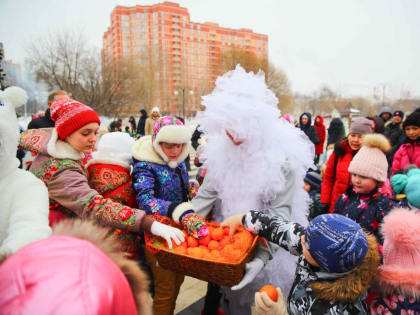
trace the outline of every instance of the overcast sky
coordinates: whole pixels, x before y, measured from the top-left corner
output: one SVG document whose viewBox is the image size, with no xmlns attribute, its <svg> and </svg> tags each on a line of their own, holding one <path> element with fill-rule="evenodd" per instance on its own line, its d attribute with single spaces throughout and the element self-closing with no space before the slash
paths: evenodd
<svg viewBox="0 0 420 315">
<path fill-rule="evenodd" d="M 345 95 L 359 95 L 372 96 L 374 86 L 387 85 L 387 93 L 394 98 L 398 98 L 402 90 L 410 90 L 412 94 L 420 96 L 420 0 L 211 0 L 186 0 L 177 2 L 189 10 L 191 21 L 198 22 L 215 22 L 222 26 L 233 28 L 249 28 L 269 36 L 269 57 L 277 65 L 283 68 L 291 81 L 293 91 L 309 94 L 317 90 L 324 84 Z M 0 0 L 0 41 L 4 43 L 6 58 L 19 63 L 23 62 L 25 54 L 24 46 L 29 42 L 57 29 L 81 28 L 92 45 L 101 48 L 103 35 L 110 23 L 110 13 L 116 5 L 154 4 L 160 1 L 96 0 Z"/>
</svg>

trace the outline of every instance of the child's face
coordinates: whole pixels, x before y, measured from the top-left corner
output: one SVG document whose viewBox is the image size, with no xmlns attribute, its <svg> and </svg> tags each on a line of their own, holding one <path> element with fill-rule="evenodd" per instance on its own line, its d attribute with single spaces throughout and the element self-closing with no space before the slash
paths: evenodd
<svg viewBox="0 0 420 315">
<path fill-rule="evenodd" d="M 308 250 L 305 245 L 305 235 L 302 235 L 301 238 L 301 243 L 303 251 L 303 255 L 310 265 L 317 267 L 319 267 L 319 265 L 313 258 Z"/>
<path fill-rule="evenodd" d="M 377 187 L 378 182 L 374 179 L 359 175 L 355 174 L 352 174 L 352 182 L 358 193 L 368 193 L 370 192 Z"/>
<path fill-rule="evenodd" d="M 304 190 L 308 192 L 309 193 L 311 189 L 311 186 L 306 182 L 304 182 Z"/>
<path fill-rule="evenodd" d="M 95 123 L 90 123 L 77 130 L 67 137 L 65 140 L 68 143 L 76 150 L 80 152 L 87 153 L 91 153 L 95 149 L 95 145 L 97 138 L 97 133 L 99 128 L 99 124 L 94 122 Z"/>
<path fill-rule="evenodd" d="M 169 161 L 177 161 L 178 158 L 182 152 L 183 149 L 185 144 L 178 144 L 172 143 L 162 142 L 160 143 L 163 153 L 168 157 Z"/>
<path fill-rule="evenodd" d="M 362 135 L 357 133 L 352 133 L 348 135 L 348 139 L 349 145 L 352 150 L 357 151 L 360 149 L 362 142 Z"/>
<path fill-rule="evenodd" d="M 416 126 L 408 125 L 410 126 L 406 126 L 405 131 L 405 132 L 407 136 L 410 140 L 417 140 L 420 136 L 420 127 Z"/>
</svg>

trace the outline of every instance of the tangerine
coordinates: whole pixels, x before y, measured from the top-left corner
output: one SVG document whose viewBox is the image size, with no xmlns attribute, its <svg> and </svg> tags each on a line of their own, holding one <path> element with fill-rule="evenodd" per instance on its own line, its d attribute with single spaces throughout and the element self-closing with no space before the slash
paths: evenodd
<svg viewBox="0 0 420 315">
<path fill-rule="evenodd" d="M 222 248 L 226 246 L 227 245 L 232 243 L 232 241 L 231 237 L 227 236 L 226 236 L 220 241 L 220 245 Z"/>
<path fill-rule="evenodd" d="M 225 235 L 229 235 L 230 231 L 230 227 L 228 226 L 224 226 L 223 229 L 223 231 Z"/>
<path fill-rule="evenodd" d="M 182 246 L 177 246 L 179 247 L 174 248 L 174 252 L 178 254 L 182 254 L 185 255 L 186 253 L 187 248 Z"/>
<path fill-rule="evenodd" d="M 219 227 L 217 228 L 216 228 L 212 231 L 211 236 L 212 239 L 218 241 L 222 239 L 224 235 L 224 233 L 223 228 Z"/>
<path fill-rule="evenodd" d="M 275 302 L 277 301 L 278 297 L 278 292 L 276 288 L 272 285 L 264 285 L 259 291 L 260 293 L 265 292 L 270 299 Z"/>
<path fill-rule="evenodd" d="M 187 248 L 187 254 L 194 257 L 201 258 L 202 258 L 204 254 L 202 250 L 198 247 L 189 247 L 191 248 Z"/>
<path fill-rule="evenodd" d="M 204 237 L 200 239 L 199 240 L 199 244 L 201 245 L 208 246 L 208 245 L 211 240 L 211 236 L 209 234 Z"/>
<path fill-rule="evenodd" d="M 211 250 L 215 250 L 219 249 L 219 245 L 220 246 L 218 241 L 215 240 L 211 240 L 208 245 L 208 248 Z"/>
<path fill-rule="evenodd" d="M 197 239 L 191 236 L 188 236 L 187 241 L 188 248 L 189 247 L 197 247 L 198 245 L 199 244 Z"/>
</svg>

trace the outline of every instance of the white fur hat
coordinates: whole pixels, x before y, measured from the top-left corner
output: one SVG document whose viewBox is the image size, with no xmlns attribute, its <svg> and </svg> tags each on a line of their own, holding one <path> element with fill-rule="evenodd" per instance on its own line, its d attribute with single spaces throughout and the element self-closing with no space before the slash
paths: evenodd
<svg viewBox="0 0 420 315">
<path fill-rule="evenodd" d="M 191 137 L 191 133 L 189 129 L 178 119 L 172 116 L 165 116 L 158 119 L 155 124 L 152 136 L 152 140 L 153 146 L 156 151 L 162 158 L 170 167 L 175 168 L 177 165 L 185 160 L 189 153 L 189 145 Z M 185 144 L 184 148 L 177 160 L 178 161 L 170 161 L 166 155 L 163 151 L 160 144 L 162 142 L 181 144 Z"/>
<path fill-rule="evenodd" d="M 156 112 L 158 112 L 160 115 L 160 111 L 159 108 L 155 106 L 155 107 L 152 108 L 151 113 Z"/>
<path fill-rule="evenodd" d="M 104 163 L 120 165 L 129 169 L 131 165 L 129 165 L 131 157 L 131 149 L 135 142 L 133 138 L 126 133 L 120 132 L 113 132 L 104 134 L 98 142 L 97 151 L 93 153 L 93 159 L 88 164 L 100 163 Z"/>
</svg>

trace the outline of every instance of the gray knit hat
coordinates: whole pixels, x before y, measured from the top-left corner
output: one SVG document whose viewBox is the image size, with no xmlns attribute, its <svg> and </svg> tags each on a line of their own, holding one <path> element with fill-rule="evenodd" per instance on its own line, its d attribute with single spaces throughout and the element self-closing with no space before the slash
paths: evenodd
<svg viewBox="0 0 420 315">
<path fill-rule="evenodd" d="M 371 120 L 368 119 L 363 117 L 358 117 L 360 118 L 357 118 L 353 121 L 352 122 L 349 130 L 349 134 L 355 134 L 355 133 L 363 135 L 372 133 L 372 124 Z"/>
</svg>

